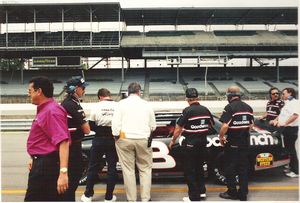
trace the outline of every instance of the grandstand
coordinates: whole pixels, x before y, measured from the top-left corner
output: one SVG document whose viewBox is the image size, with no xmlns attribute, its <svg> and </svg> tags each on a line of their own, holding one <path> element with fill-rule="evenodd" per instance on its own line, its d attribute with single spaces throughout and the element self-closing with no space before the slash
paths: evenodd
<svg viewBox="0 0 300 203">
<path fill-rule="evenodd" d="M 176 68 L 166 68 L 160 69 L 156 68 L 138 69 L 128 69 L 125 74 L 125 79 L 122 83 L 120 69 L 98 69 L 90 70 L 85 72 L 85 77 L 89 85 L 86 89 L 85 101 L 97 101 L 96 95 L 98 88 L 109 88 L 114 98 L 119 99 L 122 92 L 125 92 L 130 82 L 140 82 L 142 89 L 144 98 L 153 101 L 163 101 L 180 100 L 184 99 L 184 90 L 188 87 L 195 87 L 199 92 L 201 99 L 216 99 L 218 100 L 223 99 L 227 88 L 231 85 L 238 85 L 241 89 L 246 99 L 268 99 L 268 91 L 270 87 L 277 87 L 280 89 L 287 87 L 292 87 L 298 91 L 297 67 L 285 67 L 281 69 L 283 77 L 280 78 L 280 82 L 275 82 L 276 73 L 270 67 L 258 68 L 252 68 L 250 72 L 245 73 L 245 68 L 209 68 L 207 84 L 205 86 L 204 74 L 206 68 L 182 68 L 180 73 L 182 73 L 180 83 L 176 83 Z M 1 96 L 2 102 L 10 102 L 11 98 L 16 98 L 16 101 L 29 102 L 26 97 L 27 93 L 27 84 L 31 77 L 42 75 L 47 75 L 53 81 L 55 89 L 54 94 L 60 99 L 62 99 L 62 91 L 66 81 L 72 76 L 77 75 L 82 75 L 81 70 L 75 69 L 70 69 L 67 71 L 58 69 L 56 70 L 51 70 L 30 70 L 24 71 L 24 84 L 20 84 L 20 76 L 19 72 L 6 71 L 2 71 L 1 82 Z M 261 73 L 262 72 L 271 77 L 265 78 Z M 272 78 L 270 81 L 266 78 Z M 289 80 L 283 79 L 288 77 Z"/>
<path fill-rule="evenodd" d="M 283 89 L 285 87 L 293 87 L 298 91 L 297 65 L 288 67 L 281 65 L 281 59 L 298 58 L 298 35 L 297 30 L 273 29 L 235 29 L 231 30 L 221 29 L 206 29 L 211 26 L 224 25 L 242 26 L 253 25 L 275 26 L 284 25 L 297 25 L 297 6 L 283 6 L 276 3 L 270 7 L 237 7 L 224 4 L 215 8 L 205 7 L 159 7 L 153 8 L 131 7 L 124 7 L 118 2 L 98 2 L 57 3 L 43 3 L 27 4 L 3 2 L 0 12 L 0 22 L 6 29 L 0 33 L 0 58 L 21 58 L 29 60 L 38 56 L 54 56 L 99 57 L 103 58 L 118 57 L 129 61 L 126 68 L 123 63 L 120 67 L 101 69 L 92 68 L 85 70 L 81 66 L 73 68 L 59 67 L 38 67 L 34 69 L 9 71 L 1 69 L 1 102 L 28 102 L 27 96 L 27 83 L 31 77 L 39 75 L 46 75 L 54 82 L 55 94 L 59 100 L 63 98 L 63 88 L 66 80 L 75 75 L 82 75 L 90 85 L 86 90 L 86 101 L 96 101 L 96 93 L 99 88 L 105 87 L 110 89 L 115 99 L 119 99 L 122 92 L 126 91 L 128 84 L 134 81 L 141 83 L 144 98 L 153 101 L 183 100 L 185 88 L 192 87 L 197 88 L 202 99 L 223 99 L 227 87 L 232 84 L 239 85 L 246 99 L 267 99 L 268 89 L 273 86 Z M 66 30 L 62 29 L 48 30 L 34 29 L 30 31 L 16 32 L 8 30 L 8 25 L 13 23 L 27 24 L 50 23 L 60 23 L 62 28 L 65 23 L 100 23 L 104 22 L 120 24 L 117 29 Z M 243 67 L 229 67 L 228 61 L 243 58 L 250 62 Z M 147 60 L 164 60 L 168 63 L 158 68 L 147 65 Z M 140 59 L 145 61 L 143 68 L 130 68 L 131 59 Z M 146 30 L 147 26 L 170 26 L 174 26 L 174 30 Z M 197 30 L 185 29 L 177 29 L 181 26 L 197 26 L 203 28 Z M 260 59 L 275 60 L 273 66 L 263 62 Z M 141 26 L 143 30 L 129 30 L 130 27 Z M 196 59 L 193 63 L 185 62 L 186 59 Z M 204 61 L 213 62 L 213 65 L 206 65 Z M 254 67 L 253 63 L 260 63 Z M 215 58 L 219 59 L 216 64 Z"/>
</svg>

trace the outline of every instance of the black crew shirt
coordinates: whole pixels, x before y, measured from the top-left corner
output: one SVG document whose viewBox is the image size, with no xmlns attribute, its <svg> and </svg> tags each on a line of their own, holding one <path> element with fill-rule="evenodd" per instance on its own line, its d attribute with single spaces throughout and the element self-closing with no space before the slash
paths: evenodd
<svg viewBox="0 0 300 203">
<path fill-rule="evenodd" d="M 268 121 L 276 119 L 280 113 L 281 110 L 284 105 L 284 102 L 283 101 L 278 99 L 279 100 L 272 100 L 268 101 L 266 108 L 267 115 L 266 120 Z"/>
<path fill-rule="evenodd" d="M 254 120 L 253 115 L 253 109 L 247 104 L 239 99 L 237 99 L 232 101 L 232 102 L 225 106 L 224 110 L 219 120 L 223 123 L 227 123 L 229 126 L 227 133 L 227 138 L 228 144 L 232 146 L 245 147 L 249 146 L 249 135 L 250 137 L 249 129 L 251 124 L 252 126 Z"/>
<path fill-rule="evenodd" d="M 184 109 L 182 114 L 179 119 L 178 118 L 177 124 L 183 128 L 182 136 L 184 136 L 187 138 L 194 137 L 202 138 L 204 143 L 207 143 L 206 136 L 209 132 L 209 128 L 213 125 L 214 125 L 214 121 L 211 112 L 205 107 L 201 105 L 197 102 L 192 104 Z"/>
<path fill-rule="evenodd" d="M 66 110 L 68 114 L 68 125 L 69 131 L 71 135 L 72 141 L 78 141 L 82 139 L 84 135 L 84 134 L 81 127 L 82 125 L 83 124 L 87 122 L 87 120 L 84 112 L 82 108 L 78 99 L 72 95 L 68 95 L 61 104 Z"/>
</svg>

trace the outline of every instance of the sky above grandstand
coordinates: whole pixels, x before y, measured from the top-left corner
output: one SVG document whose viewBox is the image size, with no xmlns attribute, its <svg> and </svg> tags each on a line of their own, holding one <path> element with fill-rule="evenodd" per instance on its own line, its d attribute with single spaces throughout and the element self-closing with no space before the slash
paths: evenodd
<svg viewBox="0 0 300 203">
<path fill-rule="evenodd" d="M 190 8 L 194 7 L 213 8 L 232 7 L 236 8 L 255 7 L 269 7 L 267 8 L 274 7 L 298 7 L 298 0 L 118 0 L 120 1 L 114 0 L 51 0 L 53 1 L 45 0 L 0 0 L 0 4 L 11 4 L 9 5 L 16 4 L 78 4 L 99 3 L 103 3 L 108 2 L 106 3 L 120 2 L 122 8 L 155 8 L 172 7 L 176 8 L 177 7 L 186 7 Z"/>
</svg>

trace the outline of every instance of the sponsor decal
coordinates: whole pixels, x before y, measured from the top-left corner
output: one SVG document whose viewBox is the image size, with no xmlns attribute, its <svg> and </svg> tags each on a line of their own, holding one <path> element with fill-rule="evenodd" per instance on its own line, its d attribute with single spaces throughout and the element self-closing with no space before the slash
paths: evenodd
<svg viewBox="0 0 300 203">
<path fill-rule="evenodd" d="M 250 145 L 277 145 L 278 143 L 278 139 L 273 137 L 269 134 L 261 134 L 257 136 L 250 136 Z"/>
<path fill-rule="evenodd" d="M 268 145 L 277 145 L 278 143 L 278 139 L 274 137 L 273 137 L 269 134 L 261 134 L 257 136 L 253 135 L 250 136 L 250 145 L 258 146 L 263 145 L 261 146 Z M 220 147 L 221 145 L 219 138 L 220 137 L 207 137 L 207 147 L 215 146 L 216 147 Z"/>
<path fill-rule="evenodd" d="M 250 121 L 244 120 L 242 121 L 233 121 L 233 125 L 239 125 L 250 124 Z"/>
<path fill-rule="evenodd" d="M 256 156 L 256 167 L 259 168 L 268 168 L 273 166 L 273 163 L 274 159 L 272 154 L 270 153 L 261 153 Z"/>
<path fill-rule="evenodd" d="M 209 147 L 213 146 L 212 145 L 216 147 L 221 147 L 221 143 L 220 142 L 219 137 L 214 137 L 210 138 L 212 137 L 207 137 L 207 145 L 205 146 Z"/>
<path fill-rule="evenodd" d="M 199 125 L 191 125 L 191 129 L 200 129 L 206 128 L 210 127 L 206 124 L 201 124 Z"/>
</svg>

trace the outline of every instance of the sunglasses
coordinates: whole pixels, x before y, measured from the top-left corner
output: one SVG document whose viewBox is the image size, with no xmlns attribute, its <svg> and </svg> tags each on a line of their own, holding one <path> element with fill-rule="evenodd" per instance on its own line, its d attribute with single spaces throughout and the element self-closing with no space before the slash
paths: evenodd
<svg viewBox="0 0 300 203">
<path fill-rule="evenodd" d="M 277 91 L 276 93 L 272 93 L 271 95 L 279 95 L 279 93 Z"/>
</svg>

